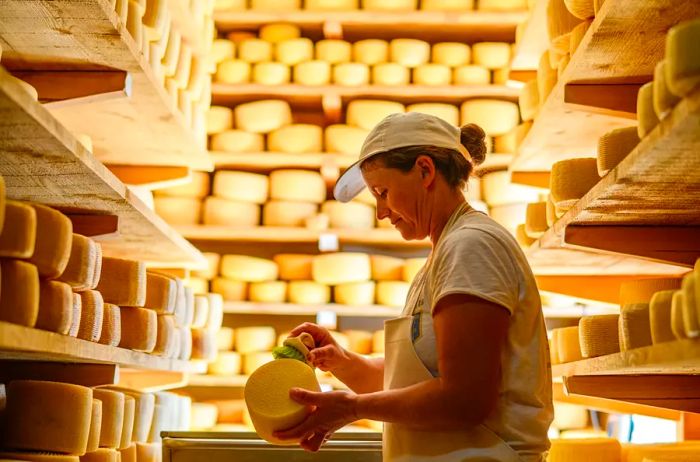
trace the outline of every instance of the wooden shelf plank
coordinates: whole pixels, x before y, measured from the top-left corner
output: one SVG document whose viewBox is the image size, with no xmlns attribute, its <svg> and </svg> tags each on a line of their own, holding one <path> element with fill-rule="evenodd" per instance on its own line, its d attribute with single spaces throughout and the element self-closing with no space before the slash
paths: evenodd
<svg viewBox="0 0 700 462">
<path fill-rule="evenodd" d="M 343 103 L 360 98 L 375 98 L 388 99 L 406 104 L 425 102 L 435 102 L 459 104 L 468 99 L 480 97 L 502 99 L 513 101 L 517 99 L 520 89 L 503 85 L 475 85 L 463 86 L 453 85 L 443 86 L 409 85 L 392 86 L 368 85 L 349 87 L 334 85 L 310 86 L 295 84 L 273 85 L 249 84 L 238 84 L 238 85 L 215 83 L 212 87 L 212 100 L 214 104 L 231 105 L 266 98 L 280 98 L 288 101 L 294 108 L 311 109 L 321 109 L 323 97 L 329 95 L 338 95 Z"/>
<path fill-rule="evenodd" d="M 549 39 L 547 31 L 547 0 L 535 0 L 520 40 L 516 45 L 510 66 L 511 71 L 536 70 L 538 66 L 541 55 L 549 48 Z"/>
<path fill-rule="evenodd" d="M 173 26 L 177 28 L 183 39 L 192 49 L 194 55 L 204 56 L 209 52 L 204 41 L 204 26 L 202 21 L 203 17 L 195 17 L 189 8 L 190 2 L 186 0 L 167 0 L 168 8 Z"/>
<path fill-rule="evenodd" d="M 388 318 L 400 316 L 401 308 L 378 305 L 362 306 L 354 306 L 335 304 L 306 305 L 290 303 L 267 303 L 245 302 L 225 302 L 224 307 L 224 313 L 251 314 L 292 315 L 315 315 L 320 311 L 331 311 L 341 316 L 381 317 Z"/>
<path fill-rule="evenodd" d="M 40 0 L 6 0 L 0 13 L 0 45 L 3 49 L 3 64 L 18 70 L 97 70 L 120 69 L 128 72 L 131 79 L 130 96 L 116 99 L 87 98 L 81 100 L 52 103 L 48 106 L 56 117 L 71 131 L 91 136 L 96 156 L 105 163 L 145 165 L 173 165 L 208 170 L 213 167 L 201 141 L 197 141 L 160 81 L 156 77 L 123 24 L 119 20 L 108 0 Z"/>
<path fill-rule="evenodd" d="M 542 107 L 530 131 L 521 145 L 519 154 L 511 168 L 517 171 L 540 171 L 549 170 L 554 162 L 571 157 L 595 156 L 599 137 L 612 129 L 635 125 L 633 121 L 625 118 L 579 111 L 567 107 L 564 101 L 564 88 L 566 83 L 581 83 L 604 80 L 608 81 L 647 78 L 652 75 L 655 64 L 663 58 L 665 38 L 668 29 L 681 21 L 700 16 L 700 5 L 696 2 L 678 2 L 674 0 L 609 0 L 604 3 L 560 79 Z"/>
<path fill-rule="evenodd" d="M 418 11 L 389 12 L 356 10 L 339 12 L 294 11 L 290 12 L 232 11 L 215 11 L 216 28 L 223 31 L 236 30 L 254 30 L 265 24 L 281 22 L 295 24 L 301 27 L 305 34 L 317 38 L 323 37 L 324 24 L 332 24 L 341 29 L 343 38 L 352 41 L 364 38 L 378 38 L 389 39 L 399 37 L 411 37 L 431 41 L 461 41 L 465 42 L 484 41 L 513 41 L 515 26 L 527 17 L 527 11 L 498 12 L 488 11 L 443 12 Z"/>
<path fill-rule="evenodd" d="M 140 369 L 158 370 L 182 372 L 200 373 L 207 369 L 205 363 L 192 362 L 170 359 L 148 354 L 100 344 L 50 332 L 0 321 L 0 358 L 16 360 L 49 361 L 80 363 L 105 363 Z"/>
<path fill-rule="evenodd" d="M 579 375 L 666 374 L 700 374 L 700 339 L 685 339 L 629 350 L 624 352 L 552 366 L 552 377 L 559 377 Z"/>
<path fill-rule="evenodd" d="M 43 203 L 60 209 L 74 216 L 81 214 L 96 215 L 116 215 L 119 220 L 119 236 L 115 238 L 108 236 L 97 238 L 102 244 L 105 255 L 116 256 L 191 265 L 204 264 L 204 259 L 200 252 L 178 234 L 135 196 L 38 103 L 15 82 L 11 80 L 5 70 L 0 67 L 0 165 L 0 173 L 4 178 L 7 188 L 7 196 L 11 199 Z"/>
</svg>

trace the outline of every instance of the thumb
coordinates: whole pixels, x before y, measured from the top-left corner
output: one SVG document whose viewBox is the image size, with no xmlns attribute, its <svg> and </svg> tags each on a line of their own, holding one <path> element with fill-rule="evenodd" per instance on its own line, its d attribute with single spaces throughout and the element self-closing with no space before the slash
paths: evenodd
<svg viewBox="0 0 700 462">
<path fill-rule="evenodd" d="M 312 392 L 301 388 L 291 388 L 289 394 L 290 398 L 294 401 L 301 404 L 311 405 L 315 405 L 317 403 L 318 399 L 317 395 L 320 395 L 321 393 Z"/>
</svg>

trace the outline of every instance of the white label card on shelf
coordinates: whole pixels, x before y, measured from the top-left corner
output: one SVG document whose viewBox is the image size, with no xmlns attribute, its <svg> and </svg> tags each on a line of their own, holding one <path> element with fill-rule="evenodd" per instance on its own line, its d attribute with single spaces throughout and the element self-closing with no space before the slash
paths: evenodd
<svg viewBox="0 0 700 462">
<path fill-rule="evenodd" d="M 316 319 L 316 324 L 331 330 L 335 330 L 337 327 L 337 314 L 333 311 L 322 310 L 317 312 Z"/>
<path fill-rule="evenodd" d="M 318 245 L 319 251 L 324 252 L 335 252 L 339 250 L 339 243 L 338 236 L 333 233 L 321 233 L 319 236 Z"/>
</svg>

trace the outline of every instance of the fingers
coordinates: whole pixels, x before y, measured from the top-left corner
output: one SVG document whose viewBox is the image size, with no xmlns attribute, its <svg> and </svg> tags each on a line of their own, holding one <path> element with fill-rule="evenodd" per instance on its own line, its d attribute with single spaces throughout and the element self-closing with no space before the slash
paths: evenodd
<svg viewBox="0 0 700 462">
<path fill-rule="evenodd" d="M 301 404 L 312 405 L 317 405 L 319 401 L 322 396 L 322 393 L 314 392 L 299 388 L 292 388 L 289 394 L 290 398 L 294 401 Z"/>
<path fill-rule="evenodd" d="M 306 439 L 302 439 L 300 442 L 300 446 L 304 449 L 311 452 L 315 452 L 319 450 L 321 446 L 326 440 L 326 433 L 314 433 L 310 438 Z"/>
<path fill-rule="evenodd" d="M 309 352 L 308 358 L 313 364 L 317 361 L 326 361 L 332 359 L 337 356 L 337 350 L 334 345 L 327 345 L 322 347 L 316 348 Z"/>
<path fill-rule="evenodd" d="M 322 343 L 329 335 L 327 332 L 327 330 L 313 323 L 305 322 L 292 330 L 289 335 L 291 337 L 295 337 L 300 335 L 305 332 L 311 334 L 314 340 L 317 345 Z"/>
<path fill-rule="evenodd" d="M 306 435 L 310 435 L 314 426 L 312 420 L 312 416 L 308 416 L 303 422 L 296 426 L 288 429 L 273 432 L 273 436 L 280 439 L 285 440 L 298 440 L 302 439 Z"/>
</svg>

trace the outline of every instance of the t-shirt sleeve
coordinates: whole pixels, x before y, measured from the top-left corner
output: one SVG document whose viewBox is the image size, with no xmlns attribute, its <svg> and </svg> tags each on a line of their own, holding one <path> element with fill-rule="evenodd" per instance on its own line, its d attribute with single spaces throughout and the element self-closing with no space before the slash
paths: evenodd
<svg viewBox="0 0 700 462">
<path fill-rule="evenodd" d="M 496 237 L 486 231 L 470 228 L 463 228 L 454 231 L 447 236 L 435 255 L 429 278 L 432 311 L 443 297 L 452 294 L 463 294 L 472 295 L 502 306 L 512 314 L 518 304 L 520 278 L 511 254 L 507 246 Z"/>
</svg>

